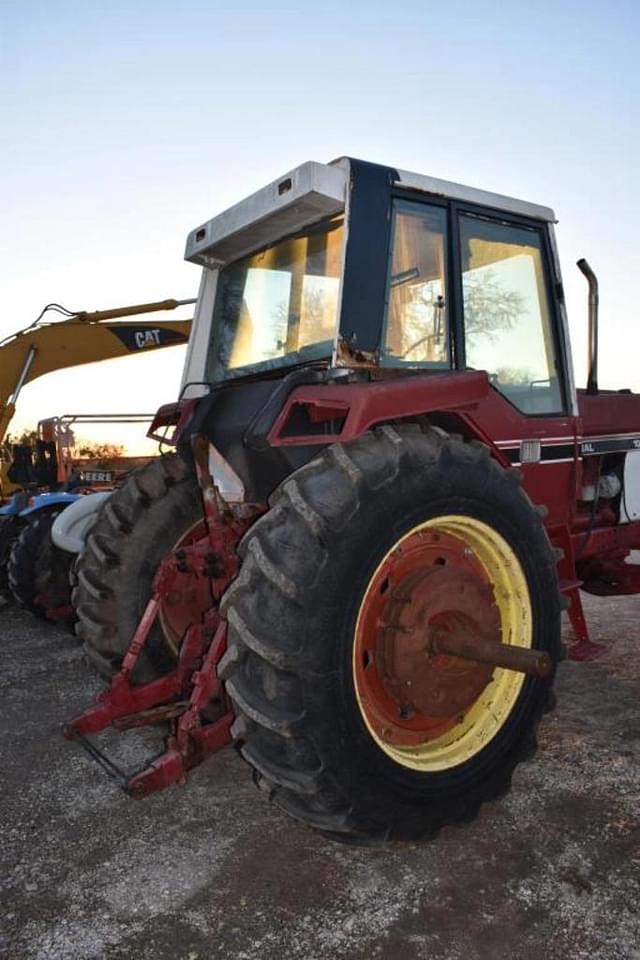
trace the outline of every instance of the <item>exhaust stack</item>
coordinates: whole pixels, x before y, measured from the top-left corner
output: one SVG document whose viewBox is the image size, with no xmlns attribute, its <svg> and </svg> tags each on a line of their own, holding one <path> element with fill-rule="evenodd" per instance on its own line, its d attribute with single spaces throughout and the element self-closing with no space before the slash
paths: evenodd
<svg viewBox="0 0 640 960">
<path fill-rule="evenodd" d="M 586 278 L 589 286 L 588 313 L 589 330 L 588 339 L 588 367 L 587 394 L 598 394 L 598 308 L 599 304 L 598 283 L 596 276 L 586 259 L 583 258 L 577 261 L 577 266 Z"/>
</svg>

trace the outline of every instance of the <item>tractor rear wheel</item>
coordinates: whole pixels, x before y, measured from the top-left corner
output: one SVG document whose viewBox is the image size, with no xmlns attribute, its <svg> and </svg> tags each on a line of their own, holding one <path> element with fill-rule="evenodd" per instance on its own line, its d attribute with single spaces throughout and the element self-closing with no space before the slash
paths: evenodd
<svg viewBox="0 0 640 960">
<path fill-rule="evenodd" d="M 62 510 L 49 508 L 30 515 L 24 523 L 19 536 L 12 543 L 7 570 L 9 588 L 16 602 L 42 619 L 46 619 L 46 607 L 38 599 L 41 592 L 42 578 L 45 571 L 46 557 L 50 555 L 50 550 L 53 546 L 50 537 L 52 524 Z"/>
<path fill-rule="evenodd" d="M 162 560 L 169 552 L 198 538 L 204 533 L 201 499 L 195 474 L 179 455 L 169 454 L 158 458 L 133 472 L 124 484 L 105 502 L 87 539 L 85 547 L 76 564 L 73 603 L 77 617 L 76 632 L 90 661 L 106 680 L 117 672 L 152 593 L 153 578 Z M 185 574 L 179 576 L 175 591 L 165 601 L 140 657 L 134 676 L 137 683 L 149 680 L 172 668 L 185 628 L 211 605 L 208 581 Z"/>
<path fill-rule="evenodd" d="M 19 536 L 24 526 L 24 522 L 20 517 L 14 516 L 0 518 L 0 598 L 9 592 L 8 575 L 8 566 L 12 547 Z"/>
<path fill-rule="evenodd" d="M 482 803 L 507 792 L 515 765 L 534 753 L 536 728 L 550 693 L 552 677 L 543 679 L 438 652 L 431 644 L 436 630 L 453 630 L 550 653 L 555 665 L 560 649 L 560 599 L 554 556 L 539 514 L 520 486 L 518 475 L 502 469 L 483 446 L 412 426 L 380 428 L 348 445 L 333 445 L 288 478 L 271 498 L 271 510 L 252 526 L 241 543 L 242 567 L 223 599 L 221 608 L 228 621 L 228 648 L 219 668 L 238 715 L 232 732 L 257 781 L 288 814 L 338 839 L 367 843 L 393 839 L 413 840 L 431 837 L 444 825 L 472 820 Z"/>
</svg>

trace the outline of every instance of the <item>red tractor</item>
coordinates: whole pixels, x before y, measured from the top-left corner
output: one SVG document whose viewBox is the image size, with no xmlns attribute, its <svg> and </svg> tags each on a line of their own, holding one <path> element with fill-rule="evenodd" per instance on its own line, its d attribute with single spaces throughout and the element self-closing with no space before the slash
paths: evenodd
<svg viewBox="0 0 640 960">
<path fill-rule="evenodd" d="M 627 561 L 640 544 L 640 396 L 597 389 L 597 283 L 586 261 L 579 262 L 590 288 L 590 373 L 585 391 L 575 387 L 552 211 L 542 206 L 351 159 L 305 164 L 190 233 L 185 258 L 204 267 L 180 401 L 159 410 L 151 432 L 169 434 L 176 450 L 139 470 L 105 503 L 80 558 L 75 603 L 87 655 L 112 684 L 95 705 L 66 728 L 135 797 L 183 780 L 189 769 L 233 738 L 257 782 L 287 813 L 335 838 L 363 842 L 430 837 L 446 824 L 468 821 L 484 803 L 507 791 L 515 765 L 535 751 L 537 722 L 551 704 L 555 667 L 561 656 L 560 611 L 567 607 L 577 638 L 569 653 L 578 659 L 592 654 L 578 590 L 607 595 L 640 593 L 640 567 Z M 165 752 L 132 777 L 119 770 L 89 737 L 110 725 L 122 730 L 163 719 L 171 725 Z"/>
</svg>

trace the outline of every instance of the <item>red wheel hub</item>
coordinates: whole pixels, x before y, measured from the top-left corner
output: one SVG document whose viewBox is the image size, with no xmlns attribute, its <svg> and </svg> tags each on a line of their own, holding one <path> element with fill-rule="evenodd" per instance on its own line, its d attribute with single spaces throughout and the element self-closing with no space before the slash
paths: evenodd
<svg viewBox="0 0 640 960">
<path fill-rule="evenodd" d="M 447 632 L 461 630 L 501 640 L 501 623 L 492 588 L 484 568 L 462 541 L 449 534 L 421 529 L 408 537 L 391 553 L 372 579 L 362 606 L 356 645 L 355 671 L 363 705 L 369 721 L 381 739 L 399 746 L 418 744 L 439 736 L 457 723 L 491 680 L 494 668 L 489 665 L 434 651 L 437 637 Z"/>
<path fill-rule="evenodd" d="M 191 623 L 198 622 L 204 612 L 210 608 L 213 603 L 209 578 L 202 573 L 196 573 L 191 564 L 185 564 L 184 570 L 177 569 L 173 573 L 170 589 L 162 599 L 159 612 L 159 618 L 168 644 L 176 654 L 186 630 Z M 174 553 L 182 548 L 193 546 L 208 537 L 204 519 L 197 522 L 179 541 L 174 548 Z"/>
</svg>

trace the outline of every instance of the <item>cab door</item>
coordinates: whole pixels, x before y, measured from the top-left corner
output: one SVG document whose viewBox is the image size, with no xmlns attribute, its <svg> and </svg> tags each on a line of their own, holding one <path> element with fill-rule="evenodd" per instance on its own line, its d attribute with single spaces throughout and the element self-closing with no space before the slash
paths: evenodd
<svg viewBox="0 0 640 960">
<path fill-rule="evenodd" d="M 556 298 L 546 224 L 505 218 L 469 208 L 454 210 L 457 293 L 461 323 L 460 366 L 487 371 L 492 388 L 490 399 L 476 414 L 483 428 L 511 461 L 522 468 L 525 488 L 535 503 L 545 503 L 550 511 L 549 524 L 569 523 L 576 497 L 576 419 L 573 412 L 560 312 Z"/>
</svg>

